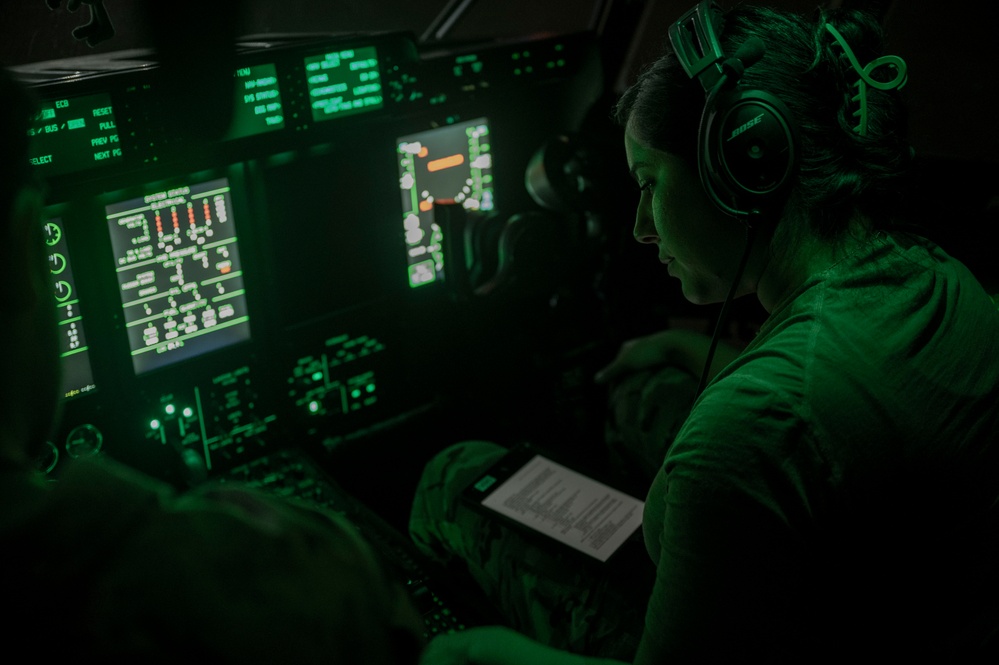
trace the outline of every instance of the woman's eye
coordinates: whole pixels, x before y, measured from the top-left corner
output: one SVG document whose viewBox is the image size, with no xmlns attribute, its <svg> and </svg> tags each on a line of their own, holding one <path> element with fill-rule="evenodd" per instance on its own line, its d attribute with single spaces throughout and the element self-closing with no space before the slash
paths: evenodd
<svg viewBox="0 0 999 665">
<path fill-rule="evenodd" d="M 651 188 L 652 184 L 652 181 L 646 181 L 644 182 L 638 182 L 639 191 L 644 192 Z"/>
</svg>

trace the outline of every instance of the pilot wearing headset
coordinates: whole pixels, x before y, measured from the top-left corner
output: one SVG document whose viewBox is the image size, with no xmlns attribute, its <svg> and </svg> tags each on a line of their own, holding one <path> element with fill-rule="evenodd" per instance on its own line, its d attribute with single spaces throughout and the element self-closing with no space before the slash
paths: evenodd
<svg viewBox="0 0 999 665">
<path fill-rule="evenodd" d="M 671 27 L 667 51 L 624 93 L 613 112 L 625 131 L 627 162 L 640 190 L 633 236 L 649 247 L 693 304 L 724 303 L 747 294 L 756 296 L 769 314 L 757 336 L 742 351 L 715 346 L 715 339 L 672 329 L 626 344 L 597 378 L 608 385 L 638 369 L 671 364 L 702 378 L 699 393 L 674 440 L 662 442 L 659 468 L 647 494 L 643 523 L 645 545 L 656 571 L 650 587 L 621 589 L 582 575 L 575 590 L 545 579 L 566 579 L 565 562 L 503 533 L 453 498 L 463 483 L 504 453 L 496 444 L 463 441 L 427 464 L 411 517 L 411 533 L 422 549 L 446 561 L 464 560 L 477 581 L 509 611 L 514 628 L 478 628 L 432 640 L 423 665 L 570 663 L 790 662 L 847 661 L 861 654 L 875 660 L 965 662 L 996 658 L 999 625 L 999 312 L 969 269 L 923 238 L 904 232 L 896 213 L 911 157 L 898 90 L 907 78 L 903 60 L 882 54 L 881 28 L 871 17 L 849 10 L 822 12 L 817 19 L 742 5 L 723 13 L 711 2 L 700 2 Z M 621 615 L 629 597 L 640 616 Z"/>
</svg>

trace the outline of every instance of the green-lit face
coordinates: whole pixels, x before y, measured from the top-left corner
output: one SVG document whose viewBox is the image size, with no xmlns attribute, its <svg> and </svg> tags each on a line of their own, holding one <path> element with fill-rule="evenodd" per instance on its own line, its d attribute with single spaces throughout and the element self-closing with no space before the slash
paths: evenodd
<svg viewBox="0 0 999 665">
<path fill-rule="evenodd" d="M 625 132 L 625 148 L 630 171 L 641 190 L 633 233 L 638 242 L 657 245 L 659 259 L 670 275 L 680 280 L 685 297 L 696 305 L 724 301 L 745 246 L 746 234 L 742 222 L 719 211 L 706 196 L 695 169 L 674 154 L 645 146 L 634 136 L 630 121 Z M 757 276 L 748 271 L 743 277 L 739 296 L 753 291 Z"/>
</svg>

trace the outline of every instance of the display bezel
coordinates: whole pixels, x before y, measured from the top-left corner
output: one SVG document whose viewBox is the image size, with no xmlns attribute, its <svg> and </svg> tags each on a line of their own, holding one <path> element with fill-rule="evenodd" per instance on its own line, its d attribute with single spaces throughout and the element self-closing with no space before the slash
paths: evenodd
<svg viewBox="0 0 999 665">
<path fill-rule="evenodd" d="M 29 129 L 29 162 L 39 176 L 48 178 L 87 171 L 97 171 L 121 164 L 125 158 L 116 117 L 115 105 L 110 91 L 98 90 L 78 94 L 44 97 L 39 100 L 39 110 Z"/>
<path fill-rule="evenodd" d="M 65 206 L 47 206 L 43 211 L 41 223 L 47 261 L 57 313 L 55 318 L 59 333 L 59 357 L 61 377 L 60 392 L 62 401 L 69 400 L 95 392 L 97 388 L 84 318 L 85 308 L 90 313 L 90 308 L 83 306 L 77 277 L 74 271 L 67 224 L 64 218 L 66 211 Z"/>
<path fill-rule="evenodd" d="M 402 224 L 406 238 L 407 264 L 410 288 L 415 288 L 445 279 L 446 275 L 443 252 L 443 231 L 434 219 L 434 201 L 449 201 L 478 212 L 492 211 L 496 206 L 493 183 L 492 121 L 486 116 L 479 116 L 398 136 L 396 142 Z M 434 152 L 433 156 L 427 144 L 432 144 Z M 451 168 L 459 168 L 459 172 L 451 172 Z"/>
<path fill-rule="evenodd" d="M 158 180 L 101 195 L 99 203 L 105 222 L 105 236 L 110 240 L 112 267 L 121 301 L 119 309 L 134 373 L 139 376 L 227 349 L 251 341 L 250 306 L 243 271 L 242 235 L 247 233 L 249 221 L 241 221 L 234 189 L 242 184 L 233 169 L 192 172 L 183 176 Z M 163 215 L 159 216 L 161 227 L 157 228 L 156 212 L 169 209 L 173 233 L 162 233 Z M 200 259 L 201 267 L 194 267 L 195 279 L 186 279 L 183 264 Z M 187 209 L 187 233 L 181 233 L 178 205 Z M 178 248 L 170 243 L 184 243 L 185 234 L 191 245 Z M 154 311 L 158 300 L 170 306 Z M 214 288 L 219 293 L 203 294 L 201 290 Z M 199 216 L 205 221 L 199 231 L 197 222 Z M 223 231 L 221 237 L 215 237 L 215 227 Z M 169 269 L 176 269 L 173 277 L 166 274 Z M 195 213 L 195 205 L 199 200 L 202 206 Z M 152 239 L 153 228 L 160 240 Z M 127 298 L 133 290 L 138 297 Z M 220 274 L 207 276 L 216 269 Z"/>
</svg>

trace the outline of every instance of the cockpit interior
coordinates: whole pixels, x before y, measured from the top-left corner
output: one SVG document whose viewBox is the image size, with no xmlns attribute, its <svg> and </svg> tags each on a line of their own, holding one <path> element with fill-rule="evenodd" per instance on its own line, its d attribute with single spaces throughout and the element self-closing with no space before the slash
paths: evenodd
<svg viewBox="0 0 999 665">
<path fill-rule="evenodd" d="M 62 350 L 62 421 L 39 468 L 53 474 L 71 458 L 107 455 L 182 488 L 220 477 L 252 482 L 279 493 L 310 493 L 343 504 L 421 587 L 428 618 L 445 604 L 474 624 L 483 609 L 462 585 L 408 550 L 405 528 L 414 485 L 426 460 L 451 443 L 468 439 L 537 444 L 599 471 L 609 407 L 607 393 L 592 377 L 624 341 L 675 324 L 712 332 L 719 308 L 692 305 L 631 231 L 639 192 L 629 177 L 620 129 L 609 117 L 614 101 L 661 46 L 667 25 L 688 8 L 686 0 L 571 0 L 330 3 L 305 0 L 224 2 L 36 2 L 5 7 L 3 64 L 38 94 L 42 109 L 32 129 L 31 164 L 45 186 L 45 234 Z M 999 280 L 990 231 L 999 214 L 999 140 L 993 117 L 999 83 L 971 63 L 995 57 L 988 46 L 993 23 L 934 20 L 954 13 L 938 1 L 861 3 L 881 12 L 896 50 L 910 62 L 911 133 L 919 167 L 911 206 L 926 223 L 927 234 L 965 262 L 995 294 Z M 726 335 L 747 340 L 767 315 L 753 298 L 733 302 Z M 767 4 L 810 11 L 816 2 L 786 0 Z"/>
</svg>

